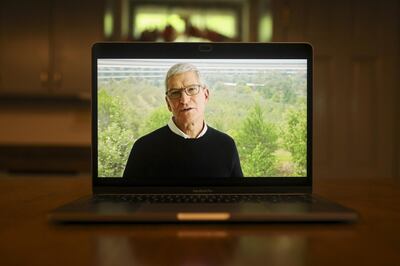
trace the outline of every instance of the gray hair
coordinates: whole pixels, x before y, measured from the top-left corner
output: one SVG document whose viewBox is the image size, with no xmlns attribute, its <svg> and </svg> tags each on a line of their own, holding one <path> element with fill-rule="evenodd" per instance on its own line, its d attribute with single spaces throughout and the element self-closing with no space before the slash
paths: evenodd
<svg viewBox="0 0 400 266">
<path fill-rule="evenodd" d="M 197 75 L 199 83 L 202 85 L 205 85 L 205 83 L 197 67 L 189 63 L 178 63 L 174 65 L 168 70 L 168 71 L 166 75 L 165 82 L 165 89 L 168 90 L 168 81 L 172 76 L 183 73 L 193 71 Z"/>
</svg>

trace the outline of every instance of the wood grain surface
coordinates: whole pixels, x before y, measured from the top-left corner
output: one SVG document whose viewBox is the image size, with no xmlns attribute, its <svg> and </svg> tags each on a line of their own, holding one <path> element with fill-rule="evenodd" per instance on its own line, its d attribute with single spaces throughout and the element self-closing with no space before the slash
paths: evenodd
<svg viewBox="0 0 400 266">
<path fill-rule="evenodd" d="M 400 265 L 400 182 L 389 179 L 321 179 L 315 181 L 315 193 L 355 209 L 360 213 L 360 220 L 353 224 L 324 223 L 260 224 L 95 224 L 72 224 L 66 225 L 50 223 L 47 219 L 47 213 L 52 209 L 77 198 L 91 193 L 90 176 L 28 176 L 26 177 L 0 177 L 0 265 L 76 265 L 248 265 L 325 265 L 392 265 Z"/>
</svg>

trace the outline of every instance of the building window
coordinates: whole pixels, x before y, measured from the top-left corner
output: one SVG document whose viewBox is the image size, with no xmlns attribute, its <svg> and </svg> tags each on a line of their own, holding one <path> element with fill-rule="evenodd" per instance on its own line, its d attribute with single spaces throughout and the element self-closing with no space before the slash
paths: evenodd
<svg viewBox="0 0 400 266">
<path fill-rule="evenodd" d="M 146 41 L 239 41 L 242 39 L 240 25 L 240 8 L 230 7 L 223 7 L 204 5 L 188 6 L 188 4 L 176 6 L 157 4 L 137 4 L 132 1 L 131 14 L 131 18 L 132 28 L 131 32 L 133 40 Z"/>
</svg>

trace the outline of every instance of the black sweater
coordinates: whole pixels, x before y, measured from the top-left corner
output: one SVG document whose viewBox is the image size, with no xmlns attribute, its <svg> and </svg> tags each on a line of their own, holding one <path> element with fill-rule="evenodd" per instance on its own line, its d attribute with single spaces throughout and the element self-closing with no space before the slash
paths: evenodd
<svg viewBox="0 0 400 266">
<path fill-rule="evenodd" d="M 186 139 L 172 132 L 168 126 L 164 126 L 138 139 L 135 143 L 131 151 L 124 173 L 124 178 L 169 177 L 243 177 L 237 150 L 233 139 L 229 136 L 210 127 L 202 137 L 195 139 Z"/>
</svg>

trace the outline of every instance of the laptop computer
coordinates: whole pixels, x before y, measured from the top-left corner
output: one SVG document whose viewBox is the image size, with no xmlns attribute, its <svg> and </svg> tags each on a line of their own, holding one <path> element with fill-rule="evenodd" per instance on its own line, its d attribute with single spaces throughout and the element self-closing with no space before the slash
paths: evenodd
<svg viewBox="0 0 400 266">
<path fill-rule="evenodd" d="M 357 220 L 357 212 L 312 194 L 312 123 L 313 53 L 311 45 L 304 43 L 96 43 L 92 48 L 92 168 L 93 194 L 58 208 L 48 215 L 51 220 L 61 222 L 285 222 L 313 221 L 351 222 Z"/>
</svg>

